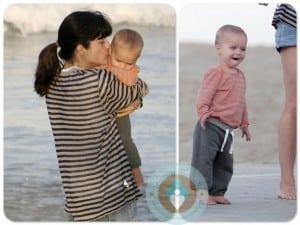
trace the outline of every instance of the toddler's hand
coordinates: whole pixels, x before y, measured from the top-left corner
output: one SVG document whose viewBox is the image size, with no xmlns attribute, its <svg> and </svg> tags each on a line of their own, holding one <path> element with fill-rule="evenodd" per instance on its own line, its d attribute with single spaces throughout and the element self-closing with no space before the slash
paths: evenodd
<svg viewBox="0 0 300 225">
<path fill-rule="evenodd" d="M 205 124 L 207 120 L 207 117 L 204 117 L 200 119 L 200 125 L 204 130 L 205 128 Z"/>
<path fill-rule="evenodd" d="M 241 127 L 242 133 L 242 137 L 243 139 L 245 135 L 246 138 L 246 141 L 250 141 L 251 139 L 251 135 L 249 130 L 248 129 L 248 125 L 244 125 L 242 126 Z"/>
</svg>

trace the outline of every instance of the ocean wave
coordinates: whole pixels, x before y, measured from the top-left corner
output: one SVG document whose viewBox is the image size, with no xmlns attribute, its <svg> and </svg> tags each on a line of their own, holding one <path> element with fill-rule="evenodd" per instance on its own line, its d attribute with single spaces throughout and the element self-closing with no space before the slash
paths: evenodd
<svg viewBox="0 0 300 225">
<path fill-rule="evenodd" d="M 77 10 L 98 10 L 108 15 L 114 25 L 122 23 L 150 26 L 175 27 L 175 18 L 176 12 L 170 5 L 164 4 L 13 4 L 8 6 L 4 12 L 3 19 L 4 17 L 4 33 L 8 33 L 26 35 L 34 33 L 49 32 L 56 31 L 63 18 L 71 12 Z"/>
</svg>

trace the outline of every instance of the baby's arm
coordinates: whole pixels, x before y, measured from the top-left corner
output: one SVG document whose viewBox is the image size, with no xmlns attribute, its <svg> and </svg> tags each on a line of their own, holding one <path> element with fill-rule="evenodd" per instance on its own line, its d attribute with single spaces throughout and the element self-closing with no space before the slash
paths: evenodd
<svg viewBox="0 0 300 225">
<path fill-rule="evenodd" d="M 98 67 L 95 68 L 100 69 L 105 69 L 110 71 L 114 74 L 117 79 L 128 86 L 132 86 L 136 84 L 138 79 L 139 68 L 137 65 L 133 65 L 130 69 L 126 69 L 117 67 L 110 65 L 102 65 Z"/>
<path fill-rule="evenodd" d="M 99 70 L 99 82 L 98 86 L 99 90 L 99 99 L 107 111 L 107 112 L 116 114 L 116 110 L 117 111 L 128 106 L 133 103 L 137 99 L 139 99 L 149 93 L 149 89 L 146 83 L 139 78 L 136 85 L 132 86 L 127 86 L 122 83 L 117 79 L 114 76 L 110 71 L 104 70 Z"/>
<path fill-rule="evenodd" d="M 138 77 L 139 70 L 140 70 L 138 66 L 136 65 L 131 65 L 133 66 L 129 69 L 121 68 L 113 66 L 110 66 L 109 70 L 116 76 L 119 81 L 120 79 L 120 81 L 128 86 L 132 86 L 136 84 Z"/>
<path fill-rule="evenodd" d="M 113 66 L 111 66 L 111 70 L 113 73 L 117 78 L 119 80 L 123 83 L 128 86 L 132 86 L 135 85 L 138 77 L 139 67 L 135 64 L 129 69 L 125 69 Z M 117 111 L 117 117 L 121 117 L 127 115 L 131 113 L 142 106 L 142 99 L 136 99 L 132 104 L 125 108 Z"/>
<path fill-rule="evenodd" d="M 111 56 L 108 56 L 107 58 L 107 62 L 109 62 L 105 65 L 102 65 L 98 67 L 95 68 L 100 69 L 105 69 L 111 71 L 117 78 L 117 79 L 128 86 L 132 86 L 136 84 L 138 79 L 138 74 L 140 70 L 139 66 L 138 66 L 135 64 L 128 66 L 125 68 L 123 68 L 112 65 L 111 60 Z"/>
<path fill-rule="evenodd" d="M 131 113 L 137 109 L 141 107 L 142 103 L 142 99 L 140 98 L 141 99 L 136 99 L 132 104 L 125 108 L 117 111 L 117 113 L 116 117 L 120 117 L 125 116 Z"/>
<path fill-rule="evenodd" d="M 210 69 L 204 76 L 198 95 L 197 108 L 198 115 L 200 119 L 200 123 L 202 128 L 205 129 L 205 124 L 207 119 L 211 116 L 212 112 L 210 111 L 210 107 L 214 96 L 217 90 L 218 84 L 220 80 L 221 76 L 221 74 L 215 69 Z"/>
</svg>

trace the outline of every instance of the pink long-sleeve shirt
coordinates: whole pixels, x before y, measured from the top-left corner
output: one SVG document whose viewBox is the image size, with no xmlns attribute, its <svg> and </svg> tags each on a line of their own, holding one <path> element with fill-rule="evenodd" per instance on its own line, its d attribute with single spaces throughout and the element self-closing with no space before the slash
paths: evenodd
<svg viewBox="0 0 300 225">
<path fill-rule="evenodd" d="M 117 79 L 123 83 L 128 86 L 134 86 L 137 82 L 138 78 L 138 74 L 140 70 L 139 66 L 135 65 L 130 69 L 125 69 L 117 67 L 110 65 L 102 65 L 102 66 L 98 68 L 102 69 L 106 69 L 112 72 L 117 78 Z"/>
<path fill-rule="evenodd" d="M 205 120 L 210 117 L 216 117 L 222 122 L 228 125 L 233 128 L 239 127 L 243 125 L 249 125 L 247 109 L 245 97 L 246 83 L 244 75 L 240 69 L 236 74 L 226 72 L 220 67 L 212 67 L 205 73 L 198 95 L 197 110 L 199 118 Z"/>
</svg>

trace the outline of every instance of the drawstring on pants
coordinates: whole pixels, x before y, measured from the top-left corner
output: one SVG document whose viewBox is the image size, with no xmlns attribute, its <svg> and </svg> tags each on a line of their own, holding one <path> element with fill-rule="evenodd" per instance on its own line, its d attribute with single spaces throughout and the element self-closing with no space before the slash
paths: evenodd
<svg viewBox="0 0 300 225">
<path fill-rule="evenodd" d="M 234 137 L 234 133 L 232 130 L 231 133 L 229 129 L 226 129 L 225 131 L 225 135 L 222 146 L 220 152 L 223 152 L 224 148 L 228 138 L 229 134 L 231 134 L 232 138 L 232 142 L 230 147 L 229 154 L 232 154 L 233 152 L 233 145 Z"/>
</svg>

